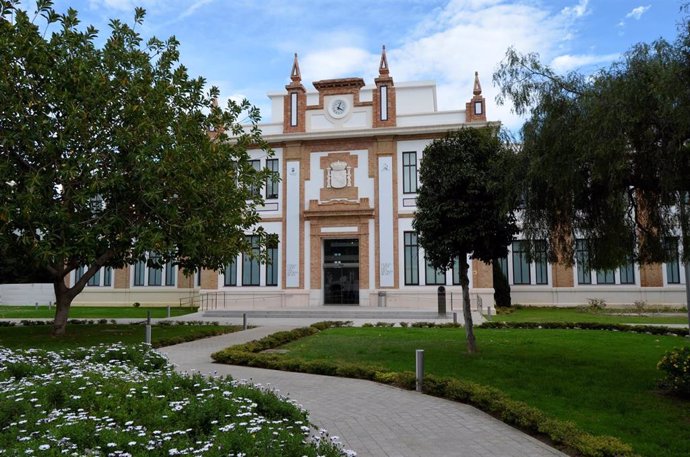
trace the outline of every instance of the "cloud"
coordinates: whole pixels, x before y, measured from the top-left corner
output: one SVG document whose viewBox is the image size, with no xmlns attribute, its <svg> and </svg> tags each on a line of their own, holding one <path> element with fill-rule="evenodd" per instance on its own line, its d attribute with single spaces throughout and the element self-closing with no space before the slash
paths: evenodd
<svg viewBox="0 0 690 457">
<path fill-rule="evenodd" d="M 178 19 L 181 19 L 187 17 L 191 15 L 197 10 L 203 6 L 210 3 L 215 0 L 197 0 L 178 16 Z"/>
<path fill-rule="evenodd" d="M 651 8 L 651 4 L 646 6 L 639 6 L 635 8 L 628 13 L 626 14 L 625 18 L 631 18 L 637 20 L 639 20 L 643 14 Z"/>
<path fill-rule="evenodd" d="M 567 54 L 558 56 L 551 61 L 551 67 L 557 72 L 562 73 L 588 66 L 612 62 L 616 60 L 620 57 L 620 53 L 598 55 L 594 54 L 576 55 Z"/>
<path fill-rule="evenodd" d="M 590 0 L 581 0 L 575 5 L 570 7 L 566 7 L 561 10 L 561 14 L 565 16 L 573 17 L 578 18 L 589 14 L 590 10 L 587 9 Z"/>
</svg>

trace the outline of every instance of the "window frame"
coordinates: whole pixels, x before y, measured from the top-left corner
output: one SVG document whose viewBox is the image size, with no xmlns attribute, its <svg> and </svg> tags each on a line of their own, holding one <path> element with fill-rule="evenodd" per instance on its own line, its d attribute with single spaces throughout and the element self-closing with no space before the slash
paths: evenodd
<svg viewBox="0 0 690 457">
<path fill-rule="evenodd" d="M 402 173 L 403 177 L 402 181 L 403 189 L 403 194 L 416 194 L 418 191 L 418 165 L 419 161 L 417 155 L 417 151 L 404 151 L 402 154 Z M 407 158 L 414 158 L 414 164 L 409 159 L 406 161 Z"/>
<path fill-rule="evenodd" d="M 403 246 L 404 268 L 404 281 L 405 285 L 415 286 L 419 284 L 419 249 L 418 236 L 415 231 L 403 231 Z"/>
<path fill-rule="evenodd" d="M 267 178 L 265 185 L 265 198 L 268 200 L 275 199 L 279 199 L 279 179 L 280 173 L 279 169 L 280 165 L 279 163 L 279 159 L 275 158 L 266 159 L 266 168 L 275 173 Z"/>
<path fill-rule="evenodd" d="M 253 257 L 244 252 L 242 255 L 242 286 L 260 286 L 260 263 L 259 258 L 260 252 L 259 239 L 259 235 L 244 235 L 250 244 Z"/>
</svg>

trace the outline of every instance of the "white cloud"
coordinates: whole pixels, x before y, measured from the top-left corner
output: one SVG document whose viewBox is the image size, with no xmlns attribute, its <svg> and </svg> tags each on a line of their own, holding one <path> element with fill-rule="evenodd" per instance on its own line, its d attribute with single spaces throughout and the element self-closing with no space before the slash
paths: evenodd
<svg viewBox="0 0 690 457">
<path fill-rule="evenodd" d="M 575 55 L 566 54 L 558 56 L 551 61 L 551 67 L 557 72 L 562 73 L 577 69 L 585 66 L 602 64 L 612 62 L 620 57 L 620 53 L 614 53 L 610 54 L 597 55 L 595 54 Z"/>
<path fill-rule="evenodd" d="M 561 14 L 572 17 L 578 18 L 584 16 L 590 12 L 588 9 L 589 0 L 581 0 L 575 5 L 570 7 L 566 7 L 562 9 Z"/>
<path fill-rule="evenodd" d="M 300 70 L 303 76 L 312 81 L 342 77 L 361 76 L 368 77 L 373 75 L 378 66 L 371 66 L 371 62 L 377 62 L 377 56 L 357 47 L 336 47 L 308 53 L 299 57 Z M 368 74 L 362 74 L 362 69 L 367 69 L 370 67 L 374 67 L 370 69 Z"/>
<path fill-rule="evenodd" d="M 197 0 L 178 16 L 178 19 L 181 19 L 191 15 L 197 10 L 203 6 L 212 2 L 214 0 Z"/>
<path fill-rule="evenodd" d="M 648 6 L 639 6 L 635 8 L 628 13 L 626 14 L 625 18 L 632 18 L 636 20 L 639 20 L 644 13 L 648 11 L 651 7 L 651 5 L 646 5 Z"/>
</svg>

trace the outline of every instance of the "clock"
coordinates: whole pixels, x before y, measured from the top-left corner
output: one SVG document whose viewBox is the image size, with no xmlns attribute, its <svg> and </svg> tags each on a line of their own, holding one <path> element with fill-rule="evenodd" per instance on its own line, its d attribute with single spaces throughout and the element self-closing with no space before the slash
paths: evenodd
<svg viewBox="0 0 690 457">
<path fill-rule="evenodd" d="M 331 116 L 332 117 L 337 119 L 342 118 L 348 114 L 349 108 L 349 104 L 347 100 L 342 98 L 335 98 L 329 102 L 328 111 Z"/>
</svg>

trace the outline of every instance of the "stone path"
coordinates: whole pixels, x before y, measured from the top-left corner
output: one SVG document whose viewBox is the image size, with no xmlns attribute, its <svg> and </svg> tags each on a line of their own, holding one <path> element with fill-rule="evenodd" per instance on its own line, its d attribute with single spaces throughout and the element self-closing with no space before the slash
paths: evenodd
<svg viewBox="0 0 690 457">
<path fill-rule="evenodd" d="M 560 452 L 470 406 L 367 381 L 218 364 L 211 363 L 210 354 L 225 347 L 261 338 L 276 331 L 289 330 L 295 326 L 261 327 L 160 349 L 179 370 L 233 376 L 237 379 L 247 379 L 263 385 L 269 385 L 303 405 L 309 411 L 312 422 L 338 436 L 348 449 L 356 450 L 358 457 L 523 457 L 566 456 Z"/>
</svg>

